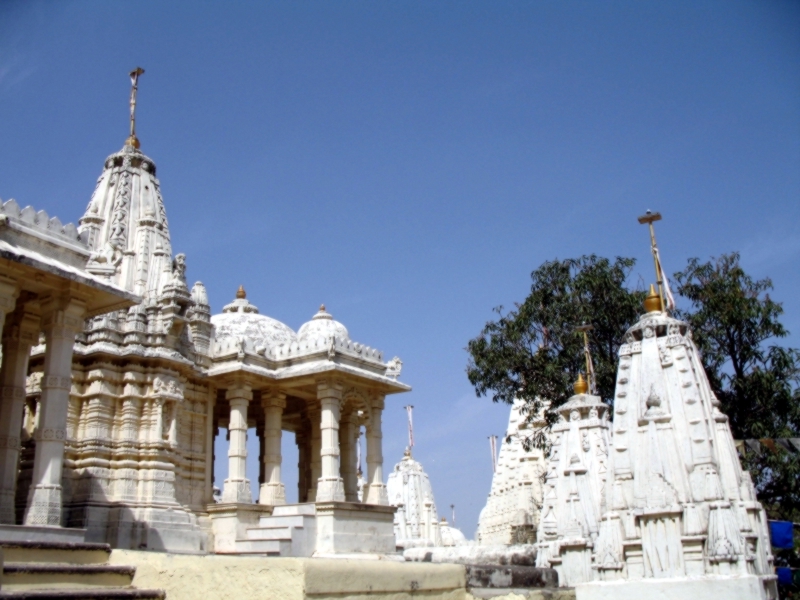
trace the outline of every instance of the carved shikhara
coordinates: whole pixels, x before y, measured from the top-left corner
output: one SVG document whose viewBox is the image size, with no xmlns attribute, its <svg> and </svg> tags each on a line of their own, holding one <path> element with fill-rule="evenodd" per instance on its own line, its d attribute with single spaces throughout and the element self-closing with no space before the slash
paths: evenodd
<svg viewBox="0 0 800 600">
<path fill-rule="evenodd" d="M 87 529 L 87 539 L 125 548 L 188 551 L 210 551 L 208 508 L 213 502 L 214 436 L 220 427 L 230 427 L 236 411 L 237 457 L 216 456 L 242 469 L 226 486 L 225 498 L 246 504 L 263 486 L 264 503 L 281 503 L 285 495 L 280 478 L 280 433 L 283 428 L 295 431 L 308 465 L 303 466 L 301 495 L 307 500 L 359 501 L 349 464 L 342 468 L 337 438 L 341 433 L 340 420 L 369 426 L 371 450 L 368 457 L 373 483 L 368 489 L 371 501 L 385 504 L 380 433 L 381 408 L 374 398 L 410 389 L 399 381 L 400 359 L 384 364 L 382 352 L 351 340 L 346 328 L 323 309 L 297 331 L 261 313 L 241 295 L 212 318 L 207 291 L 200 281 L 188 287 L 186 255 L 173 253 L 167 217 L 154 162 L 135 148 L 129 145 L 108 157 L 78 229 L 10 201 L 3 206 L 7 218 L 17 220 L 43 238 L 56 236 L 72 245 L 80 267 L 98 278 L 143 298 L 138 305 L 85 319 L 64 313 L 49 331 L 50 340 L 72 340 L 76 330 L 71 377 L 63 373 L 43 375 L 45 344 L 43 339 L 32 349 L 22 439 L 6 435 L 0 445 L 29 453 L 38 439 L 64 444 L 63 482 L 58 490 L 37 490 L 34 513 L 44 520 Z M 53 391 L 68 397 L 66 428 L 40 425 L 41 397 Z M 254 420 L 261 445 L 261 487 L 244 476 L 245 436 Z M 225 396 L 237 372 L 252 392 L 247 400 Z M 318 396 L 317 379 L 335 381 L 340 397 Z M 303 387 L 280 388 L 286 378 L 307 381 Z M 24 507 L 26 488 L 18 487 L 17 504 Z M 261 399 L 282 397 L 284 402 L 261 405 Z"/>
<path fill-rule="evenodd" d="M 770 543 L 763 508 L 757 500 L 749 473 L 741 468 L 726 416 L 721 413 L 704 371 L 688 325 L 660 312 L 649 312 L 629 329 L 620 348 L 613 423 L 602 419 L 603 405 L 593 397 L 579 394 L 559 409 L 561 420 L 553 429 L 552 449 L 539 534 L 537 565 L 554 567 L 569 585 L 591 582 L 633 581 L 652 579 L 759 576 L 762 588 L 758 598 L 776 598 Z M 589 404 L 597 406 L 595 414 L 585 411 Z"/>
</svg>

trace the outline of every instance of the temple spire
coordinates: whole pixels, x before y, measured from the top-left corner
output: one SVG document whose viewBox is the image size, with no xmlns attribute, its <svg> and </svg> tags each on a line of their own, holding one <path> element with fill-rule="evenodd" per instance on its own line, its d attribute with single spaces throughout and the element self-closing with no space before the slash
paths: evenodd
<svg viewBox="0 0 800 600">
<path fill-rule="evenodd" d="M 138 66 L 136 69 L 130 72 L 131 85 L 130 104 L 130 134 L 125 143 L 138 149 L 140 147 L 140 143 L 135 133 L 135 120 L 136 98 L 138 87 L 138 80 L 140 75 L 144 74 L 145 70 Z"/>
</svg>

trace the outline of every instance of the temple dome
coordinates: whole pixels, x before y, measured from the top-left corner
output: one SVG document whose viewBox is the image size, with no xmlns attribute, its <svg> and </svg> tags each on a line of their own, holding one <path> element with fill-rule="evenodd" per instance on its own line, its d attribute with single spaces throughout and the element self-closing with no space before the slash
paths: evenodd
<svg viewBox="0 0 800 600">
<path fill-rule="evenodd" d="M 334 320 L 331 314 L 327 312 L 323 304 L 319 311 L 313 316 L 311 320 L 301 326 L 297 335 L 299 342 L 304 343 L 324 342 L 334 338 L 340 341 L 350 340 L 348 331 L 344 325 Z"/>
<path fill-rule="evenodd" d="M 445 518 L 443 518 L 439 526 L 441 541 L 441 545 L 445 547 L 468 545 L 469 543 L 464 534 L 457 528 L 448 524 Z"/>
<path fill-rule="evenodd" d="M 244 289 L 240 287 L 235 300 L 223 308 L 223 313 L 211 316 L 211 321 L 215 328 L 215 339 L 220 340 L 233 338 L 250 340 L 256 347 L 260 346 L 273 347 L 291 343 L 297 341 L 297 337 L 294 331 L 288 326 L 275 319 L 259 314 L 258 308 L 247 300 Z"/>
</svg>

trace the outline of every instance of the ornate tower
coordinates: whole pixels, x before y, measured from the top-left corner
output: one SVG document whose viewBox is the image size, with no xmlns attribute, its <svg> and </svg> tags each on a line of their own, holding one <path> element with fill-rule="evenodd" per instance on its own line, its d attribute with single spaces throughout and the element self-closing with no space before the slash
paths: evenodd
<svg viewBox="0 0 800 600">
<path fill-rule="evenodd" d="M 198 526 L 197 515 L 212 498 L 207 475 L 211 442 L 204 433 L 208 426 L 212 389 L 204 379 L 212 331 L 207 293 L 199 281 L 190 292 L 186 283 L 186 262 L 183 253 L 173 257 L 167 218 L 154 162 L 141 152 L 135 132 L 135 106 L 140 68 L 131 73 L 131 131 L 122 149 L 108 157 L 79 227 L 92 252 L 86 270 L 142 297 L 140 305 L 87 320 L 75 346 L 69 410 L 64 479 L 65 525 L 87 528 L 87 540 L 109 543 L 116 547 L 198 551 L 206 548 L 205 535 Z M 32 370 L 40 368 L 34 352 Z"/>
<path fill-rule="evenodd" d="M 479 516 L 477 538 L 480 545 L 532 544 L 539 519 L 539 508 L 542 502 L 542 477 L 545 471 L 545 458 L 542 450 L 536 447 L 527 452 L 523 447 L 523 439 L 531 430 L 543 426 L 542 414 L 536 415 L 533 423 L 529 423 L 524 412 L 524 401 L 517 400 L 511 407 L 508 427 L 501 446 L 487 501 Z"/>
<path fill-rule="evenodd" d="M 776 596 L 766 517 L 748 473 L 741 468 L 728 422 L 710 386 L 688 325 L 662 311 L 662 299 L 653 286 L 645 303 L 646 314 L 625 333 L 625 342 L 620 348 L 613 425 L 613 441 L 609 459 L 610 473 L 605 492 L 607 506 L 594 551 L 594 566 L 601 581 L 578 586 L 578 598 L 605 598 L 617 584 L 635 588 L 641 597 L 648 597 L 662 587 L 694 594 L 711 582 L 718 597 L 771 598 Z"/>
<path fill-rule="evenodd" d="M 580 376 L 574 387 L 575 395 L 557 409 L 559 420 L 552 428 L 551 439 L 552 448 L 548 463 L 542 512 L 537 538 L 537 566 L 555 568 L 559 573 L 560 585 L 570 586 L 594 579 L 591 563 L 592 548 L 599 531 L 599 524 L 604 508 L 602 498 L 607 473 L 608 451 L 610 439 L 609 407 L 597 396 L 589 394 L 587 382 Z"/>
</svg>

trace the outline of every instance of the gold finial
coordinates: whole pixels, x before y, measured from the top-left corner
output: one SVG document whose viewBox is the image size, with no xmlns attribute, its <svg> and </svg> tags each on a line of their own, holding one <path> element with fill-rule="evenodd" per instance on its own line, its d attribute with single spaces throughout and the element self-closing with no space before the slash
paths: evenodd
<svg viewBox="0 0 800 600">
<path fill-rule="evenodd" d="M 409 458 L 412 456 L 410 447 L 406 447 L 404 453 L 404 457 Z"/>
<path fill-rule="evenodd" d="M 596 393 L 595 388 L 595 382 L 593 365 L 589 346 L 588 331 L 593 330 L 593 325 L 584 323 L 583 325 L 576 327 L 576 331 L 582 332 L 584 341 L 584 354 L 587 373 L 587 382 L 588 389 L 592 390 L 592 393 Z"/>
<path fill-rule="evenodd" d="M 646 312 L 662 311 L 663 303 L 661 298 L 659 294 L 657 293 L 653 284 L 651 284 L 649 292 L 644 302 L 644 307 Z"/>
<path fill-rule="evenodd" d="M 131 83 L 132 85 L 130 99 L 130 134 L 125 143 L 126 144 L 138 149 L 140 147 L 140 143 L 135 133 L 135 119 L 136 97 L 138 89 L 138 79 L 145 71 L 140 67 L 138 67 L 130 72 Z"/>
<path fill-rule="evenodd" d="M 319 310 L 319 312 L 326 312 L 326 308 L 324 304 L 321 304 Z"/>
<path fill-rule="evenodd" d="M 236 298 L 239 299 L 245 299 L 246 297 L 246 292 L 243 286 L 244 285 L 240 285 L 236 293 Z"/>
<path fill-rule="evenodd" d="M 576 394 L 586 394 L 588 391 L 588 383 L 584 379 L 581 373 L 573 386 L 574 392 Z"/>
<path fill-rule="evenodd" d="M 651 243 L 651 251 L 653 255 L 656 274 L 656 279 L 658 287 L 658 294 L 662 308 L 665 304 L 664 299 L 662 275 L 659 259 L 653 223 L 662 219 L 660 212 L 653 213 L 648 209 L 644 215 L 638 217 L 639 224 L 648 224 L 649 228 Z M 664 310 L 660 308 L 659 310 Z"/>
</svg>

